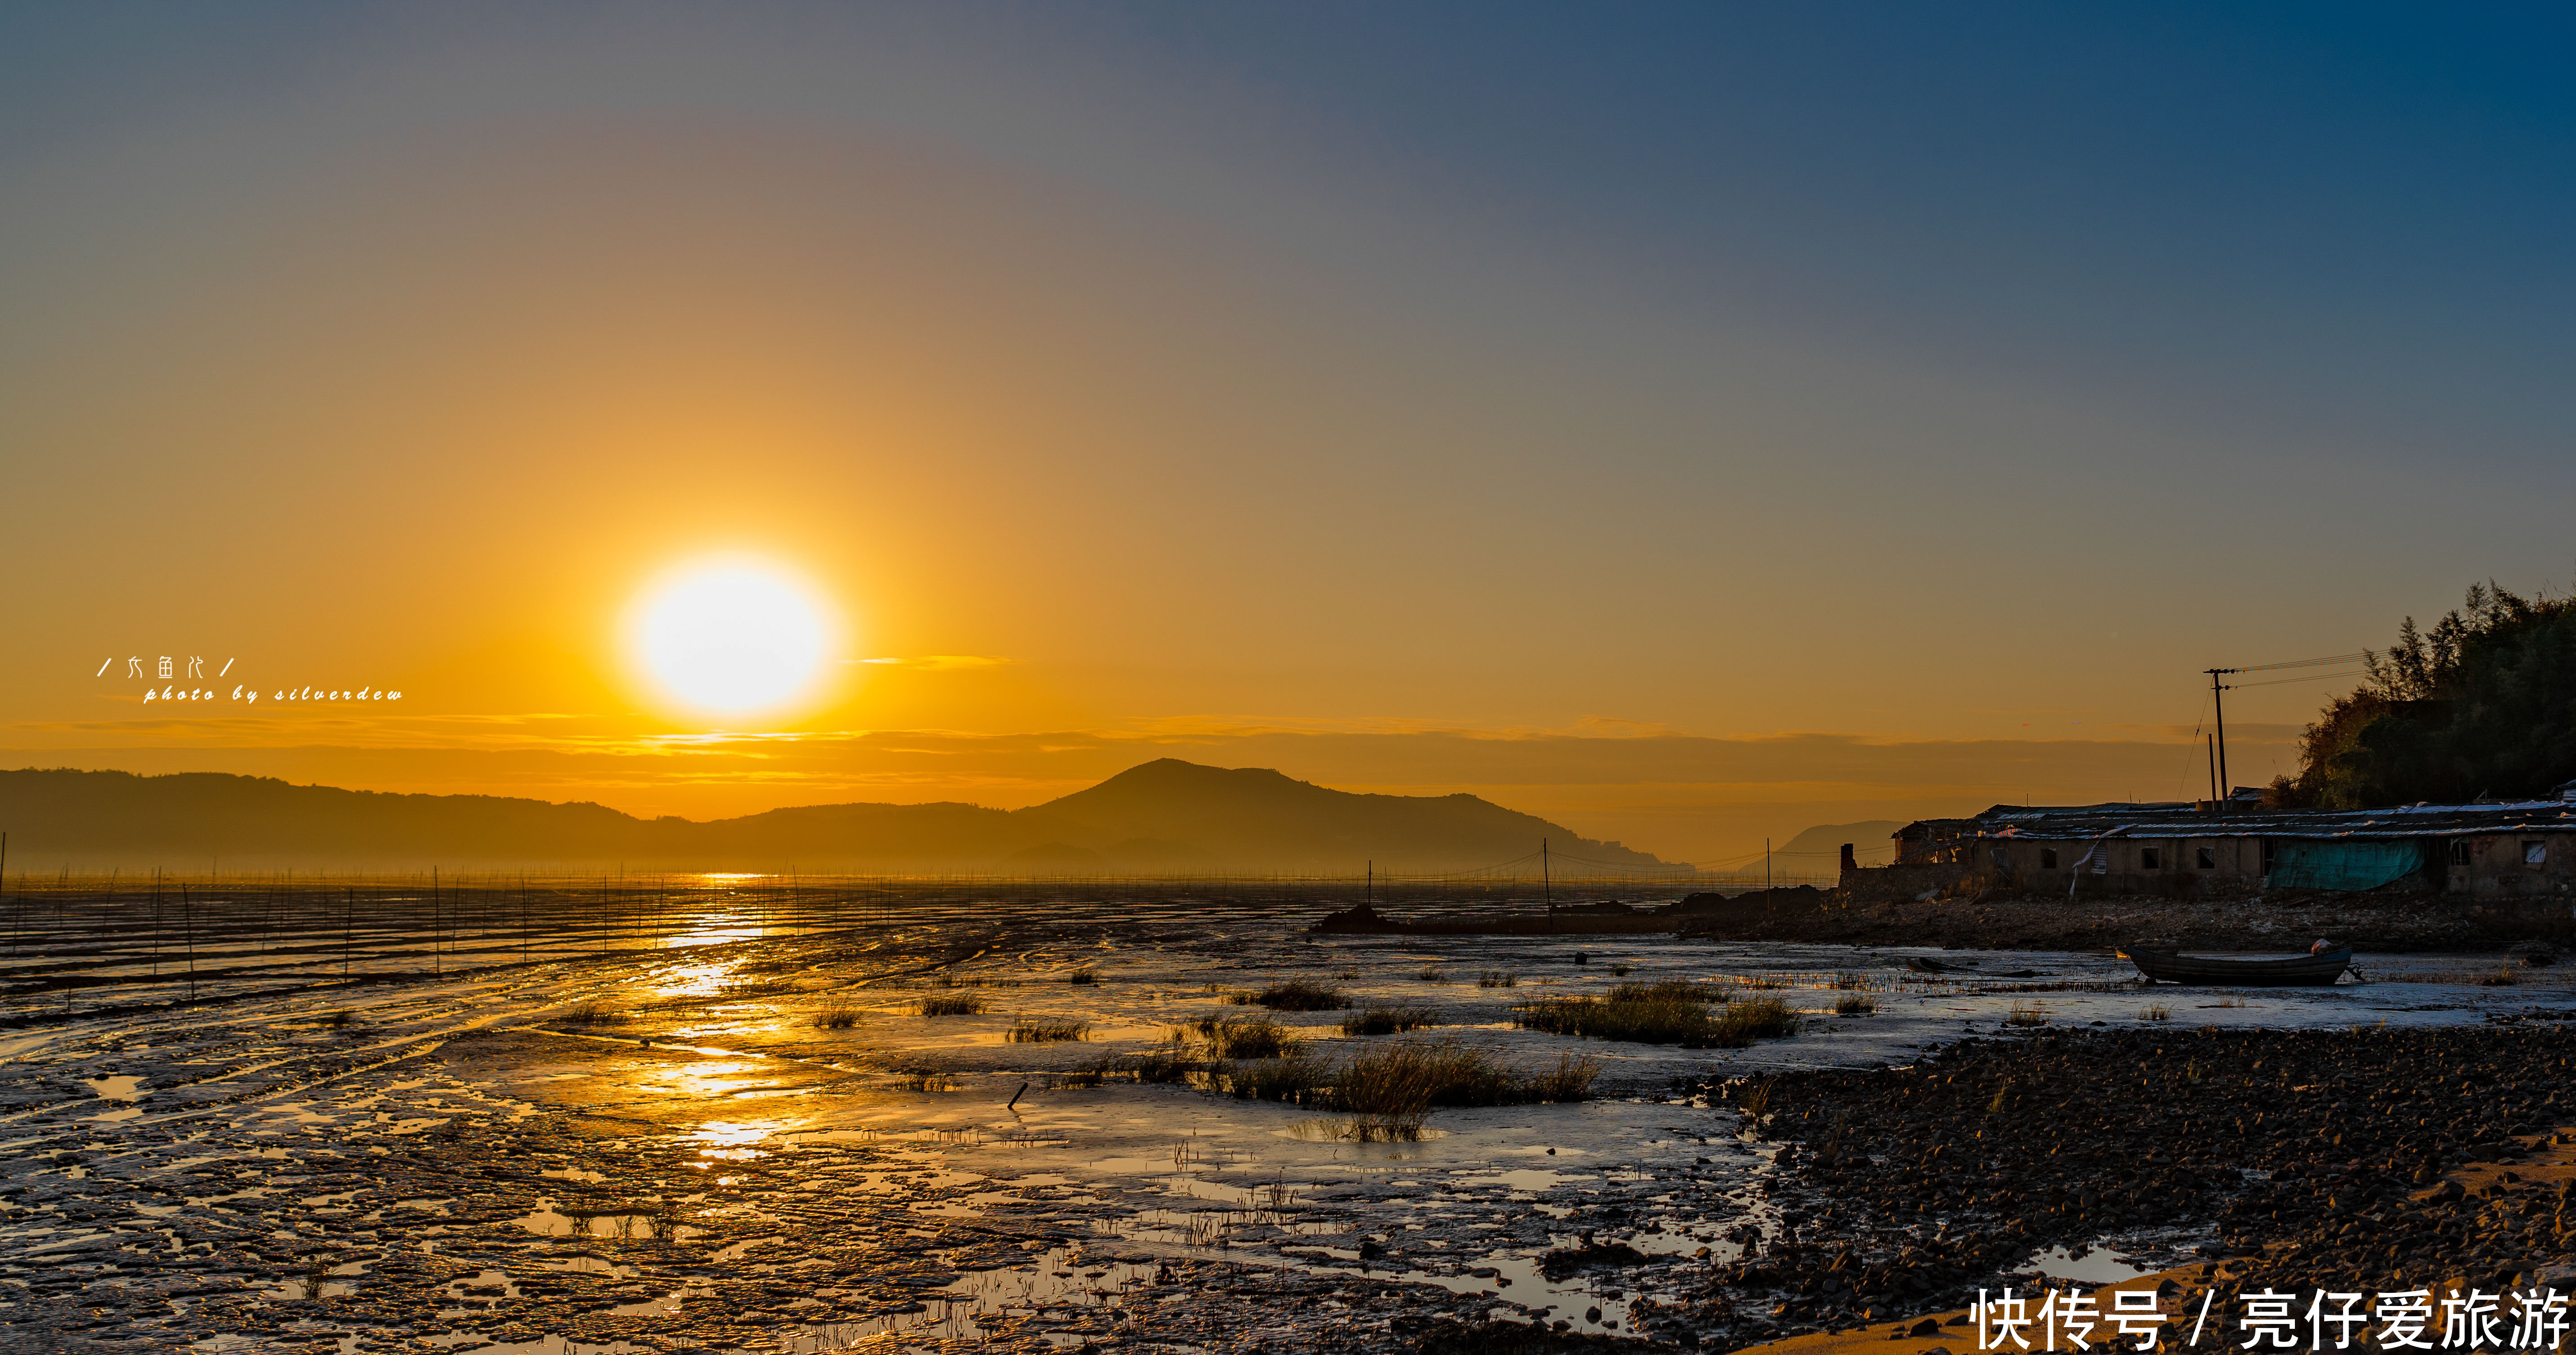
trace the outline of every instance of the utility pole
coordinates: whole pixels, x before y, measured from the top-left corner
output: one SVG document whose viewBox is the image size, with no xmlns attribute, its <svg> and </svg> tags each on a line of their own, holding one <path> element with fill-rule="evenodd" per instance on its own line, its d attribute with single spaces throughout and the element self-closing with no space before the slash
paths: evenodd
<svg viewBox="0 0 2576 1355">
<path fill-rule="evenodd" d="M 2235 674 L 2238 670 L 2230 668 L 2214 668 L 2206 671 L 2212 678 L 2216 731 L 2214 743 L 2218 777 L 2218 793 L 2214 796 L 2223 806 L 2226 796 L 2226 787 L 2230 784 L 2227 772 L 2224 739 L 2223 692 L 2231 688 L 2219 681 L 2221 675 Z"/>
<path fill-rule="evenodd" d="M 1773 887 L 1772 858 L 1772 840 L 1766 836 L 1765 843 L 1764 861 L 1765 867 L 1765 892 L 1769 892 Z"/>
<path fill-rule="evenodd" d="M 1543 897 L 1552 910 L 1552 877 L 1550 869 L 1548 841 L 1542 838 L 1542 855 Z"/>
<path fill-rule="evenodd" d="M 2218 792 L 2218 781 L 2214 735 L 2204 735 L 2208 753 L 2208 774 L 2210 783 L 2212 807 L 2214 811 L 2221 797 Z"/>
</svg>

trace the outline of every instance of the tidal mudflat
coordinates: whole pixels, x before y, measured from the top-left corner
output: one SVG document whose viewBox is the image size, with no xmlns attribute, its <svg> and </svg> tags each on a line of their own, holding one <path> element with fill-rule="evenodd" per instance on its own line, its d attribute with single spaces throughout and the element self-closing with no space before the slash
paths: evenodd
<svg viewBox="0 0 2576 1355">
<path fill-rule="evenodd" d="M 404 966 L 239 985 L 191 1005 L 156 972 L 149 1000 L 120 1000 L 116 983 L 14 994 L 0 1063 L 0 1333 L 38 1349 L 584 1352 L 979 1349 L 1410 1350 L 1519 1339 L 1726 1346 L 1895 1312 L 1975 1279 L 2045 1267 L 2050 1246 L 2149 1270 L 2252 1235 L 2214 1212 L 2122 1217 L 1964 1253 L 1919 1296 L 1900 1282 L 1871 1305 L 1848 1283 L 1801 1307 L 1795 1258 L 1875 1248 L 1881 1269 L 1948 1226 L 2003 1228 L 1977 1198 L 1872 1199 L 1867 1218 L 1821 1194 L 1815 1163 L 1890 1158 L 1861 1087 L 1974 1035 L 1990 1061 L 2056 1038 L 2499 1028 L 2559 1042 L 2576 998 L 2562 968 L 2498 982 L 2493 958 L 2372 957 L 2370 982 L 2309 991 L 2140 990 L 2124 961 L 2096 954 L 1940 952 L 1954 973 L 1909 974 L 1902 951 L 1626 937 L 1315 937 L 1302 931 L 1323 909 L 1162 901 L 883 908 L 793 929 L 716 906 L 649 944 L 462 955 L 433 975 Z M 1785 1008 L 1789 1022 L 1735 1049 L 1585 1038 L 1522 1025 L 1533 1005 L 1664 983 Z M 1406 1118 L 1337 1101 L 1334 1081 L 1392 1049 L 1472 1065 L 1491 1092 Z M 1977 1129 L 2045 1134 L 2056 1111 L 2029 1091 L 2000 1109 L 1978 1097 Z M 2213 1212 L 2262 1179 L 2212 1162 L 2191 1178 Z M 2498 1132 L 2561 1108 L 2518 1103 Z"/>
</svg>

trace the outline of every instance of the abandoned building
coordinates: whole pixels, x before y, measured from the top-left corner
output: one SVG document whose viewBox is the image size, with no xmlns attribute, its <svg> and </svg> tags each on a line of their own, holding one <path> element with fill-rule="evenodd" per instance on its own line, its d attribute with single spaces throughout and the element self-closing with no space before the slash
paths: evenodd
<svg viewBox="0 0 2576 1355">
<path fill-rule="evenodd" d="M 2194 894 L 2207 889 L 2315 889 L 2358 891 L 2398 884 L 2475 898 L 2567 895 L 2576 890 L 2576 786 L 2557 799 L 2495 804 L 2433 805 L 2353 811 L 2272 811 L 2241 795 L 2224 802 L 2130 803 L 2040 807 L 1999 805 L 1970 818 L 1917 821 L 1894 834 L 1898 866 L 1953 865 L 2010 887 L 2090 893 Z"/>
</svg>

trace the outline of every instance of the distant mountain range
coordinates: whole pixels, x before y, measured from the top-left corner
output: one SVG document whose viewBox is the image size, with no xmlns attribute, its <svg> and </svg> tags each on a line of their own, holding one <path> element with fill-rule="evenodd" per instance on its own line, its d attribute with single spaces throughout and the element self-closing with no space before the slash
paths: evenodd
<svg viewBox="0 0 2576 1355">
<path fill-rule="evenodd" d="M 471 795 L 386 794 L 213 773 L 153 775 L 67 769 L 0 771 L 0 816 L 12 865 L 42 871 L 162 865 L 194 871 L 219 858 L 223 869 L 526 867 L 797 871 L 977 870 L 1019 875 L 1172 874 L 1287 871 L 1460 870 L 1511 860 L 1550 842 L 1562 874 L 1675 868 L 1673 864 L 1465 794 L 1417 797 L 1337 792 L 1264 769 L 1223 769 L 1161 758 L 1049 803 L 1008 811 L 960 803 L 824 805 L 782 809 L 727 820 L 639 819 L 599 805 Z"/>
</svg>

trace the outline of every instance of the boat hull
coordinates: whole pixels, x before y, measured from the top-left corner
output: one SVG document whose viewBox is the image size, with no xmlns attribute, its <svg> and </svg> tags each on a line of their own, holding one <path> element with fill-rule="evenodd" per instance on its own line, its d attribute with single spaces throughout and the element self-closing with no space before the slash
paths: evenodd
<svg viewBox="0 0 2576 1355">
<path fill-rule="evenodd" d="M 2246 987 L 2331 986 L 2351 967 L 2351 951 L 2347 948 L 2315 955 L 2268 959 L 2240 959 L 2184 955 L 2177 952 L 2133 947 L 2122 951 L 2149 980 L 2187 985 Z"/>
</svg>

